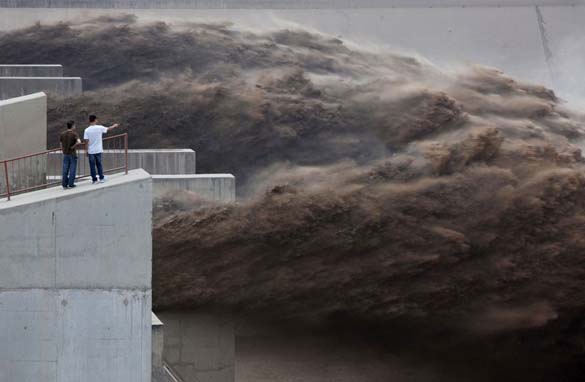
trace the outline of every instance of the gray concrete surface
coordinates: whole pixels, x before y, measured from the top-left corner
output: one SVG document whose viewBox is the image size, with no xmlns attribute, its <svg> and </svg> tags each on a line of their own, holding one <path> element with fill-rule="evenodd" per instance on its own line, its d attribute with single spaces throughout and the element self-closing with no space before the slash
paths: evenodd
<svg viewBox="0 0 585 382">
<path fill-rule="evenodd" d="M 169 382 L 165 372 L 163 359 L 164 341 L 164 325 L 154 313 L 152 313 L 152 378 L 152 382 Z"/>
<path fill-rule="evenodd" d="M 13 290 L 0 290 L 0 381 L 11 382 L 144 382 L 150 379 L 150 320 L 143 319 L 150 316 L 151 291 L 114 289 L 17 289 Z"/>
<path fill-rule="evenodd" d="M 37 382 L 149 382 L 151 377 L 151 268 L 152 254 L 151 231 L 151 178 L 145 171 L 137 170 L 127 175 L 113 175 L 107 184 L 95 186 L 83 181 L 74 191 L 54 188 L 16 196 L 12 201 L 0 200 L 0 325 L 0 381 Z"/>
<path fill-rule="evenodd" d="M 0 161 L 46 150 L 47 110 L 47 102 L 46 95 L 42 92 L 26 96 L 0 101 Z M 18 162 L 12 162 L 8 163 L 9 180 L 13 191 L 44 183 L 46 171 L 47 158 L 43 156 L 29 159 Z M 3 165 L 0 169 L 0 194 L 4 194 L 7 190 Z"/>
<path fill-rule="evenodd" d="M 166 194 L 181 190 L 192 192 L 205 199 L 222 202 L 233 202 L 236 198 L 236 190 L 235 177 L 231 174 L 197 174 L 195 175 L 153 175 L 153 194 L 155 199 L 162 197 Z"/>
<path fill-rule="evenodd" d="M 63 77 L 63 69 L 62 65 L 4 65 L 0 64 L 0 77 Z"/>
<path fill-rule="evenodd" d="M 46 95 L 41 92 L 26 96 L 14 98 L 6 100 L 0 100 L 0 160 L 12 158 L 40 151 L 46 150 L 47 140 L 46 134 L 47 128 L 47 104 Z"/>
<path fill-rule="evenodd" d="M 178 312 L 158 312 L 157 314 L 164 323 L 165 327 L 165 341 L 164 356 L 165 360 L 172 368 L 175 373 L 185 382 L 234 382 L 235 336 L 233 322 L 227 318 L 201 313 L 176 311 Z"/>
<path fill-rule="evenodd" d="M 345 4 L 332 1 L 268 1 L 256 2 L 258 9 L 247 9 L 251 3 L 243 1 L 200 1 L 201 9 L 192 10 L 182 9 L 59 9 L 55 8 L 37 9 L 3 9 L 0 13 L 0 29 L 8 30 L 31 25 L 38 21 L 49 23 L 60 21 L 82 21 L 92 17 L 130 12 L 136 14 L 141 21 L 165 21 L 176 25 L 186 22 L 233 22 L 235 26 L 264 31 L 301 28 L 324 33 L 341 38 L 350 46 L 376 51 L 386 49 L 419 55 L 430 60 L 444 70 L 455 70 L 466 63 L 476 63 L 499 68 L 518 78 L 550 86 L 562 96 L 573 101 L 585 101 L 585 87 L 580 79 L 585 60 L 585 41 L 582 37 L 585 33 L 585 0 L 571 1 L 508 1 L 480 0 L 476 1 L 402 0 L 370 2 L 352 1 Z M 535 4 L 539 5 L 542 21 L 538 16 Z M 85 7 L 88 2 L 79 2 L 76 6 Z M 547 58 L 547 51 L 552 54 Z"/>
<path fill-rule="evenodd" d="M 144 150 L 128 150 L 128 161 L 129 169 L 137 169 L 141 168 L 151 174 L 195 174 L 196 170 L 196 152 L 190 149 L 146 149 Z M 105 168 L 112 168 L 124 165 L 124 154 L 123 150 L 105 150 L 102 156 Z M 48 176 L 61 174 L 62 152 L 56 152 L 49 155 L 48 164 Z M 79 150 L 79 161 L 87 161 L 84 150 Z M 85 168 L 82 166 L 78 166 L 78 174 Z M 80 136 L 83 137 L 83 129 L 78 129 Z"/>
<path fill-rule="evenodd" d="M 64 97 L 70 97 L 82 94 L 82 79 L 78 77 L 0 77 L 0 99 L 5 99 L 27 95 L 42 91 L 53 96 Z"/>
<path fill-rule="evenodd" d="M 75 190 L 63 190 L 59 187 L 16 196 L 12 201 L 0 200 L 0 240 L 3 244 L 0 254 L 0 288 L 151 288 L 151 240 L 152 184 L 150 175 L 141 170 L 135 170 L 126 175 L 118 174 L 111 176 L 105 184 L 91 185 L 89 181 L 80 182 Z"/>
</svg>

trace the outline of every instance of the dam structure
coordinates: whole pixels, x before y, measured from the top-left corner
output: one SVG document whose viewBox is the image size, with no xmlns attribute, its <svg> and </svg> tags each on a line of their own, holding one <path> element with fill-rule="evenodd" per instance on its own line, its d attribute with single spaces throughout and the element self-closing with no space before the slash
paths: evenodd
<svg viewBox="0 0 585 382">
<path fill-rule="evenodd" d="M 26 382 L 104 382 L 150 382 L 151 364 L 151 289 L 152 269 L 151 214 L 152 180 L 144 170 L 135 170 L 126 175 L 114 175 L 108 183 L 96 188 L 82 181 L 76 189 L 65 193 L 57 187 L 15 196 L 11 201 L 0 201 L 0 311 L 0 380 Z"/>
<path fill-rule="evenodd" d="M 218 202 L 235 202 L 235 177 L 230 174 L 196 174 L 196 152 L 191 149 L 128 149 L 128 133 L 105 137 L 104 146 L 112 142 L 117 149 L 104 151 L 104 169 L 110 172 L 106 184 L 92 185 L 88 178 L 85 150 L 79 152 L 76 189 L 64 190 L 59 186 L 62 154 L 59 150 L 47 150 L 47 94 L 26 89 L 24 95 L 0 101 L 0 242 L 3 248 L 0 252 L 0 381 L 46 382 L 124 382 L 233 381 L 235 338 L 230 322 L 215 324 L 214 318 L 165 313 L 170 335 L 168 345 L 164 339 L 164 325 L 152 312 L 152 212 L 156 199 L 177 191 L 187 191 L 202 199 Z M 63 73 L 61 65 L 0 65 L 3 75 L 38 75 Z M 0 92 L 5 88 L 5 82 L 0 81 Z"/>
<path fill-rule="evenodd" d="M 229 319 L 200 312 L 180 311 L 157 312 L 158 319 L 151 316 L 151 210 L 156 200 L 177 191 L 187 191 L 212 201 L 231 202 L 236 200 L 235 179 L 231 174 L 197 174 L 195 149 L 127 150 L 128 175 L 114 173 L 105 185 L 92 188 L 85 180 L 72 192 L 51 188 L 15 196 L 10 202 L 0 198 L 0 242 L 8 244 L 0 256 L 0 381 L 28 381 L 70 382 L 77 381 L 232 382 L 239 377 L 236 366 L 248 346 L 248 358 L 253 355 L 252 380 L 256 382 L 273 381 L 266 359 L 273 352 L 269 344 L 260 346 L 261 341 L 274 342 L 269 332 L 240 329 Z M 545 84 L 569 100 L 585 99 L 579 74 L 584 64 L 585 0 L 360 0 L 215 0 L 0 0 L 0 31 L 12 31 L 39 23 L 76 22 L 98 17 L 135 14 L 141 22 L 162 21 L 178 25 L 187 22 L 230 22 L 245 27 L 272 30 L 304 28 L 341 39 L 345 44 L 375 51 L 382 49 L 412 53 L 444 70 L 455 70 L 472 62 L 501 69 L 523 80 Z M 30 104 L 30 110 L 46 110 L 46 94 L 69 96 L 50 87 L 25 87 L 25 83 L 38 83 L 37 77 L 57 83 L 63 72 L 51 65 L 0 65 L 0 88 L 6 88 L 6 97 L 19 97 L 0 102 L 0 139 L 10 129 L 12 138 L 37 130 L 16 107 L 21 103 Z M 60 153 L 52 152 L 34 173 L 53 182 L 59 178 Z M 23 145 L 8 156 L 1 157 L 4 147 L 0 141 L 0 160 L 46 149 L 46 117 L 39 116 L 45 138 L 33 137 L 34 147 Z M 282 362 L 298 369 L 311 369 L 306 359 L 293 363 L 287 352 Z M 104 155 L 110 163 L 122 160 L 126 154 L 118 150 Z M 87 175 L 78 166 L 79 176 Z M 72 91 L 74 97 L 83 89 Z"/>
</svg>

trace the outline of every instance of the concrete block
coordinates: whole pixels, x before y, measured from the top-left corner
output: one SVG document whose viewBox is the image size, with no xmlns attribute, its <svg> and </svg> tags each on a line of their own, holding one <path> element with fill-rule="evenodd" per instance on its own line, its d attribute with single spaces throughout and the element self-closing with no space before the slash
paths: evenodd
<svg viewBox="0 0 585 382">
<path fill-rule="evenodd" d="M 0 77 L 63 77 L 63 69 L 62 65 L 0 65 Z"/>
<path fill-rule="evenodd" d="M 46 150 L 47 142 L 46 138 L 47 132 L 47 101 L 45 93 L 40 92 L 35 94 L 4 100 L 0 100 L 0 160 L 12 158 Z"/>
<path fill-rule="evenodd" d="M 46 150 L 47 108 L 46 95 L 42 92 L 26 96 L 0 101 L 0 161 Z M 13 191 L 44 183 L 44 179 L 46 175 L 47 161 L 46 155 L 15 162 L 8 163 L 9 180 Z M 0 195 L 7 192 L 3 166 L 0 170 Z"/>
<path fill-rule="evenodd" d="M 157 313 L 165 323 L 165 343 L 164 356 L 166 361 L 174 371 L 186 382 L 202 381 L 209 382 L 234 382 L 235 344 L 235 332 L 233 322 L 225 317 L 194 312 L 166 312 Z"/>
<path fill-rule="evenodd" d="M 163 365 L 164 334 L 164 325 L 153 312 L 152 314 L 152 362 L 153 372 L 155 368 L 162 369 Z"/>
<path fill-rule="evenodd" d="M 160 198 L 170 192 L 180 190 L 189 191 L 197 194 L 205 199 L 223 202 L 231 202 L 235 201 L 236 193 L 235 177 L 231 174 L 199 174 L 195 175 L 153 175 L 153 194 L 155 198 Z"/>
<path fill-rule="evenodd" d="M 77 189 L 64 191 L 60 188 L 53 188 L 16 196 L 10 201 L 0 201 L 0 238 L 4 248 L 0 252 L 0 288 L 150 288 L 152 247 L 151 238 L 152 189 L 150 175 L 141 170 L 134 170 L 127 175 L 119 174 L 111 176 L 108 182 L 102 185 L 93 186 L 87 181 L 79 183 Z"/>
<path fill-rule="evenodd" d="M 43 92 L 60 97 L 70 97 L 82 94 L 82 79 L 78 77 L 0 77 L 0 99 L 5 99 L 27 95 L 39 92 Z"/>
<path fill-rule="evenodd" d="M 143 169 L 147 172 L 153 175 L 180 174 L 195 174 L 196 170 L 196 154 L 194 150 L 188 149 L 141 149 L 139 150 L 128 150 L 128 163 L 129 169 Z M 125 153 L 121 150 L 105 150 L 102 156 L 105 168 L 109 168 L 123 166 L 125 162 Z M 49 155 L 48 162 L 48 176 L 57 176 L 61 175 L 62 152 L 54 152 Z M 85 151 L 79 150 L 78 174 L 85 168 L 88 168 L 87 164 L 81 163 L 81 161 L 87 162 Z M 79 136 L 83 137 L 82 129 Z"/>
<path fill-rule="evenodd" d="M 127 175 L 113 175 L 105 185 L 92 186 L 85 180 L 74 190 L 49 189 L 16 196 L 10 201 L 0 200 L 0 329 L 0 381 L 36 382 L 40 381 L 59 382 L 150 382 L 152 357 L 151 226 L 152 197 L 150 176 L 142 170 L 136 170 Z"/>
</svg>

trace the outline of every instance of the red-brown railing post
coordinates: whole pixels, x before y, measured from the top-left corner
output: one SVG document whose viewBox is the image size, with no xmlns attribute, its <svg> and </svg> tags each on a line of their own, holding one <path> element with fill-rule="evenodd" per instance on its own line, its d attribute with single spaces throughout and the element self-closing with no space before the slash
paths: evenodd
<svg viewBox="0 0 585 382">
<path fill-rule="evenodd" d="M 125 174 L 128 174 L 128 136 L 127 132 L 124 136 L 125 154 Z"/>
<path fill-rule="evenodd" d="M 7 200 L 10 200 L 10 186 L 9 181 L 8 166 L 7 161 L 4 161 L 4 165 L 5 177 L 6 184 Z"/>
</svg>

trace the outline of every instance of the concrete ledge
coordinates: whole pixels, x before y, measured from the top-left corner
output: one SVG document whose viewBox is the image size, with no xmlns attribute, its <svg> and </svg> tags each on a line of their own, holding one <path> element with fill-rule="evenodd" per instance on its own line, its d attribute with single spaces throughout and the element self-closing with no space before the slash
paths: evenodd
<svg viewBox="0 0 585 382">
<path fill-rule="evenodd" d="M 63 69 L 62 65 L 0 65 L 0 77 L 63 77 Z"/>
<path fill-rule="evenodd" d="M 82 95 L 82 79 L 78 77 L 0 77 L 0 99 L 5 99 L 27 95 L 34 93 L 43 91 L 52 95 L 62 97 L 68 97 Z"/>
<path fill-rule="evenodd" d="M 195 174 L 196 170 L 196 154 L 194 150 L 190 149 L 142 149 L 140 150 L 128 150 L 128 161 L 129 169 L 142 169 L 151 174 L 163 175 L 174 174 Z M 120 150 L 105 150 L 102 156 L 105 168 L 113 168 L 115 163 L 118 166 L 123 165 L 124 161 L 124 152 Z M 48 163 L 48 172 L 49 176 L 61 176 L 62 154 L 60 151 L 49 154 Z M 79 151 L 79 160 L 88 160 L 85 156 L 85 151 Z M 80 171 L 84 168 L 83 163 L 78 163 L 78 170 Z M 83 137 L 83 131 L 81 131 L 79 136 Z"/>
<path fill-rule="evenodd" d="M 154 198 L 159 198 L 170 192 L 181 190 L 193 192 L 206 199 L 223 202 L 233 202 L 236 198 L 236 190 L 235 177 L 231 174 L 198 174 L 194 175 L 152 175 L 153 185 L 153 194 Z"/>
</svg>

